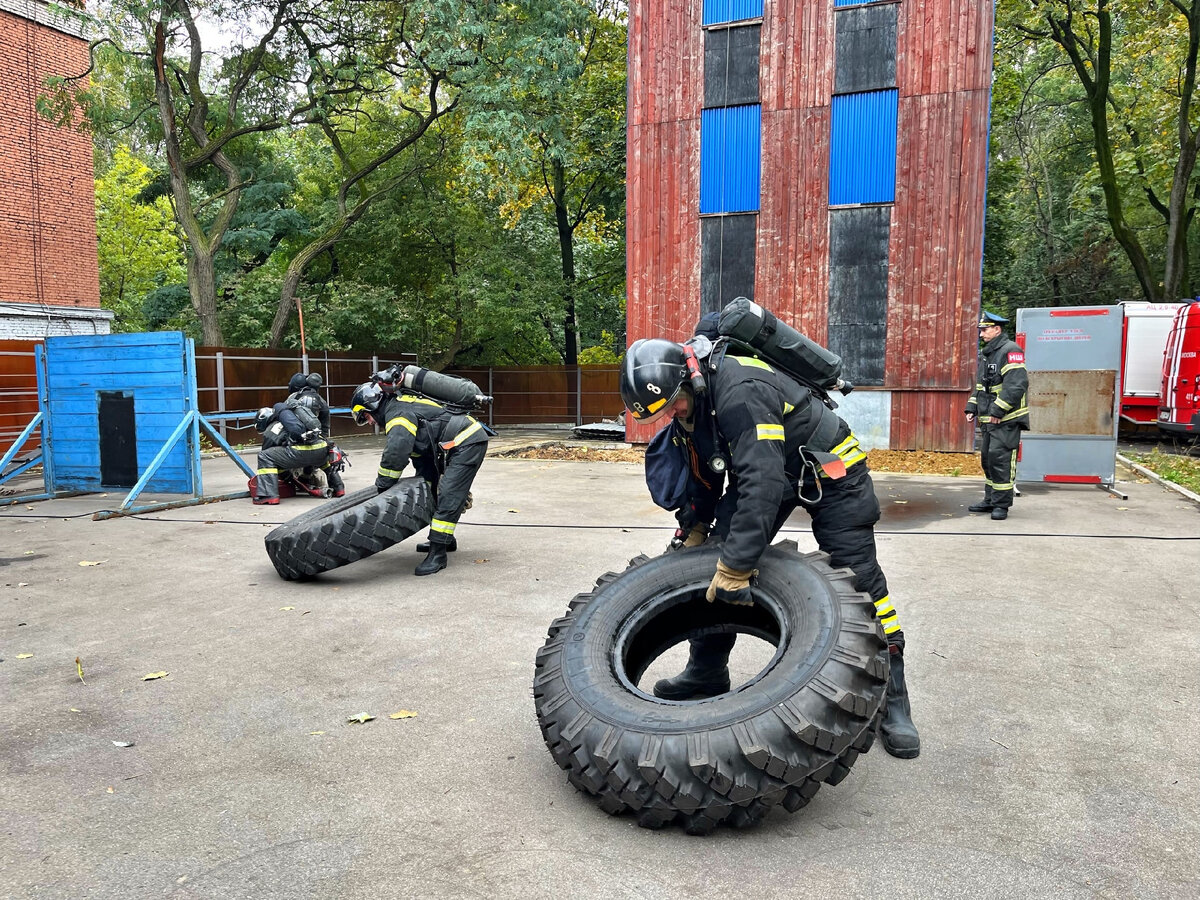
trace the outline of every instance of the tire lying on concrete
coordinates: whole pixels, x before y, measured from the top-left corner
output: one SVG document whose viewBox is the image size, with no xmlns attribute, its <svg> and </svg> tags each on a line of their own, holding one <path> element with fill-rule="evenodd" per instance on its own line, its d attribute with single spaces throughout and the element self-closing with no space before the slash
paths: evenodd
<svg viewBox="0 0 1200 900">
<path fill-rule="evenodd" d="M 433 499 L 427 483 L 420 477 L 403 478 L 390 489 L 378 494 L 373 485 L 329 501 L 273 529 L 265 538 L 266 550 L 279 575 L 288 580 L 304 579 L 370 556 L 399 542 L 428 526 L 433 512 Z"/>
<path fill-rule="evenodd" d="M 702 547 L 653 558 L 638 557 L 624 573 L 602 575 L 593 591 L 574 597 L 565 616 L 552 622 L 546 643 L 537 655 L 534 690 L 536 712 L 545 742 L 572 784 L 597 798 L 609 814 L 635 813 L 641 827 L 657 828 L 679 821 L 690 834 L 705 834 L 723 822 L 738 828 L 756 824 L 777 804 L 792 812 L 807 804 L 822 783 L 838 784 L 873 741 L 889 677 L 886 640 L 868 595 L 854 591 L 849 569 L 832 569 L 824 553 L 799 554 L 793 541 L 771 546 L 760 561 L 753 607 L 706 603 L 704 596 L 719 555 L 719 547 Z M 718 632 L 754 634 L 777 648 L 766 668 L 748 682 L 714 698 L 679 702 L 659 699 L 637 685 L 653 659 L 685 637 Z"/>
</svg>

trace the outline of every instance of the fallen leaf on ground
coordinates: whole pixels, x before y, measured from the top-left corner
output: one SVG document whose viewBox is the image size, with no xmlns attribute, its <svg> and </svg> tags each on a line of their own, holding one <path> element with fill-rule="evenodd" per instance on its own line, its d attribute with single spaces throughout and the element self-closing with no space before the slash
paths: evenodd
<svg viewBox="0 0 1200 900">
<path fill-rule="evenodd" d="M 84 567 L 98 566 L 108 561 L 107 560 L 93 561 L 83 560 L 78 563 L 79 566 Z"/>
<path fill-rule="evenodd" d="M 144 676 L 142 680 L 146 681 L 150 680 L 154 680 L 163 678 L 169 675 L 169 672 L 165 671 L 150 673 Z"/>
<path fill-rule="evenodd" d="M 77 713 L 82 711 L 76 708 L 70 708 L 69 711 L 76 713 Z"/>
<path fill-rule="evenodd" d="M 480 564 L 489 562 L 491 560 L 488 558 L 478 558 L 473 561 L 477 564 Z"/>
<path fill-rule="evenodd" d="M 286 606 L 278 608 L 281 611 L 290 611 L 295 609 L 295 607 L 293 606 Z"/>
<path fill-rule="evenodd" d="M 352 717 L 348 719 L 348 723 L 354 723 L 363 724 L 376 718 L 374 716 L 364 712 Z"/>
<path fill-rule="evenodd" d="M 32 653 L 18 653 L 16 657 L 18 659 L 26 659 L 31 658 L 35 655 Z"/>
<path fill-rule="evenodd" d="M 86 684 L 84 677 L 80 658 L 76 656 L 75 662 L 77 669 L 77 673 L 80 681 Z"/>
<path fill-rule="evenodd" d="M 512 513 L 518 513 L 519 511 L 520 510 L 513 508 L 511 508 L 507 510 L 507 512 Z"/>
<path fill-rule="evenodd" d="M 323 731 L 312 731 L 308 733 L 310 736 L 323 735 L 327 732 Z"/>
<path fill-rule="evenodd" d="M 134 742 L 118 741 L 112 741 L 114 746 L 120 748 L 129 748 L 135 746 Z"/>
<path fill-rule="evenodd" d="M 114 789 L 112 787 L 108 787 L 106 790 L 107 793 L 112 794 L 114 793 Z"/>
<path fill-rule="evenodd" d="M 893 500 L 894 503 L 899 504 L 906 504 L 909 502 L 906 500 Z"/>
<path fill-rule="evenodd" d="M 395 713 L 394 713 L 389 716 L 390 719 L 399 719 L 412 718 L 418 715 L 417 711 L 405 710 L 401 710 Z"/>
<path fill-rule="evenodd" d="M 23 555 L 34 555 L 35 551 L 29 550 L 25 551 Z"/>
<path fill-rule="evenodd" d="M 30 584 L 26 582 L 18 582 L 17 587 L 22 587 L 27 586 Z"/>
<path fill-rule="evenodd" d="M 1130 508 L 1122 506 L 1115 509 L 1120 510 L 1127 510 Z"/>
</svg>

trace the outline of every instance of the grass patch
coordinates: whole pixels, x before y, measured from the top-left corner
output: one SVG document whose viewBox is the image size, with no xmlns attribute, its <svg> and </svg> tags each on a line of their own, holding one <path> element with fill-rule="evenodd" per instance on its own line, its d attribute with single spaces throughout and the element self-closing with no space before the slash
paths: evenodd
<svg viewBox="0 0 1200 900">
<path fill-rule="evenodd" d="M 1148 453 L 1127 454 L 1130 459 L 1153 472 L 1160 477 L 1200 495 L 1200 458 L 1181 456 L 1165 453 L 1157 447 Z"/>
</svg>

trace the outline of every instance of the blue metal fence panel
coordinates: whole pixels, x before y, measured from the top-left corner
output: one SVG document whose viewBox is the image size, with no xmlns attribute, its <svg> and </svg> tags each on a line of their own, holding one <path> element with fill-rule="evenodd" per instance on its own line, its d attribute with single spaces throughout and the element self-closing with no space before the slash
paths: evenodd
<svg viewBox="0 0 1200 900">
<path fill-rule="evenodd" d="M 863 5 L 871 1 L 869 0 L 835 0 L 834 4 L 834 8 Z"/>
<path fill-rule="evenodd" d="M 832 97 L 830 167 L 830 205 L 838 205 L 895 202 L 898 90 L 891 90 L 839 95 Z"/>
<path fill-rule="evenodd" d="M 47 414 L 54 473 L 50 490 L 101 490 L 100 463 L 99 392 L 125 392 L 133 396 L 138 474 L 145 472 L 164 443 L 192 407 L 186 368 L 186 342 L 180 332 L 54 337 L 46 339 Z M 193 449 L 187 440 L 179 441 L 145 488 L 151 492 L 192 493 L 194 488 Z"/>
<path fill-rule="evenodd" d="M 700 214 L 758 211 L 760 202 L 761 158 L 761 105 L 742 106 L 702 110 L 701 133 Z"/>
<path fill-rule="evenodd" d="M 763 17 L 763 0 L 704 0 L 703 7 L 703 25 L 709 25 L 740 21 Z"/>
</svg>

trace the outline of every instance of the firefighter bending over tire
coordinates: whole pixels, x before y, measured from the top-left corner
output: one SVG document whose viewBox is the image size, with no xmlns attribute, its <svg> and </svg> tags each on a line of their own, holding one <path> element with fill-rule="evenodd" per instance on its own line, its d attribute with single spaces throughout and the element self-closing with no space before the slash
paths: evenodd
<svg viewBox="0 0 1200 900">
<path fill-rule="evenodd" d="M 436 502 L 427 542 L 417 546 L 428 555 L 414 570 L 417 576 L 434 574 L 447 566 L 449 553 L 458 549 L 454 533 L 457 522 L 470 503 L 470 487 L 485 457 L 490 432 L 485 425 L 466 413 L 415 393 L 399 392 L 391 395 L 377 380 L 358 386 L 351 399 L 351 412 L 357 425 L 376 424 L 386 431 L 386 441 L 375 484 L 380 493 L 396 484 L 410 459 L 417 473 L 434 487 Z M 383 383 L 390 387 L 392 383 L 383 378 Z"/>
<path fill-rule="evenodd" d="M 753 604 L 751 586 L 757 562 L 789 516 L 800 505 L 810 514 L 813 535 L 834 566 L 852 569 L 857 589 L 869 593 L 889 643 L 891 678 L 880 736 L 888 753 L 905 759 L 918 756 L 921 743 L 912 720 L 903 664 L 904 635 L 877 558 L 873 527 L 881 514 L 864 453 L 849 426 L 812 389 L 755 355 L 747 345 L 714 334 L 715 342 L 702 334 L 683 344 L 661 339 L 635 340 L 622 362 L 620 381 L 621 396 L 633 419 L 645 425 L 671 419 L 669 439 L 685 447 L 689 461 L 686 494 L 677 515 L 681 529 L 673 546 L 697 546 L 710 538 L 722 541 L 719 563 L 706 595 L 710 602 Z M 713 696 L 730 690 L 728 659 L 736 638 L 731 633 L 692 638 L 688 665 L 677 677 L 660 680 L 654 687 L 656 697 L 673 700 Z M 770 317 L 772 329 L 787 328 Z"/>
</svg>

